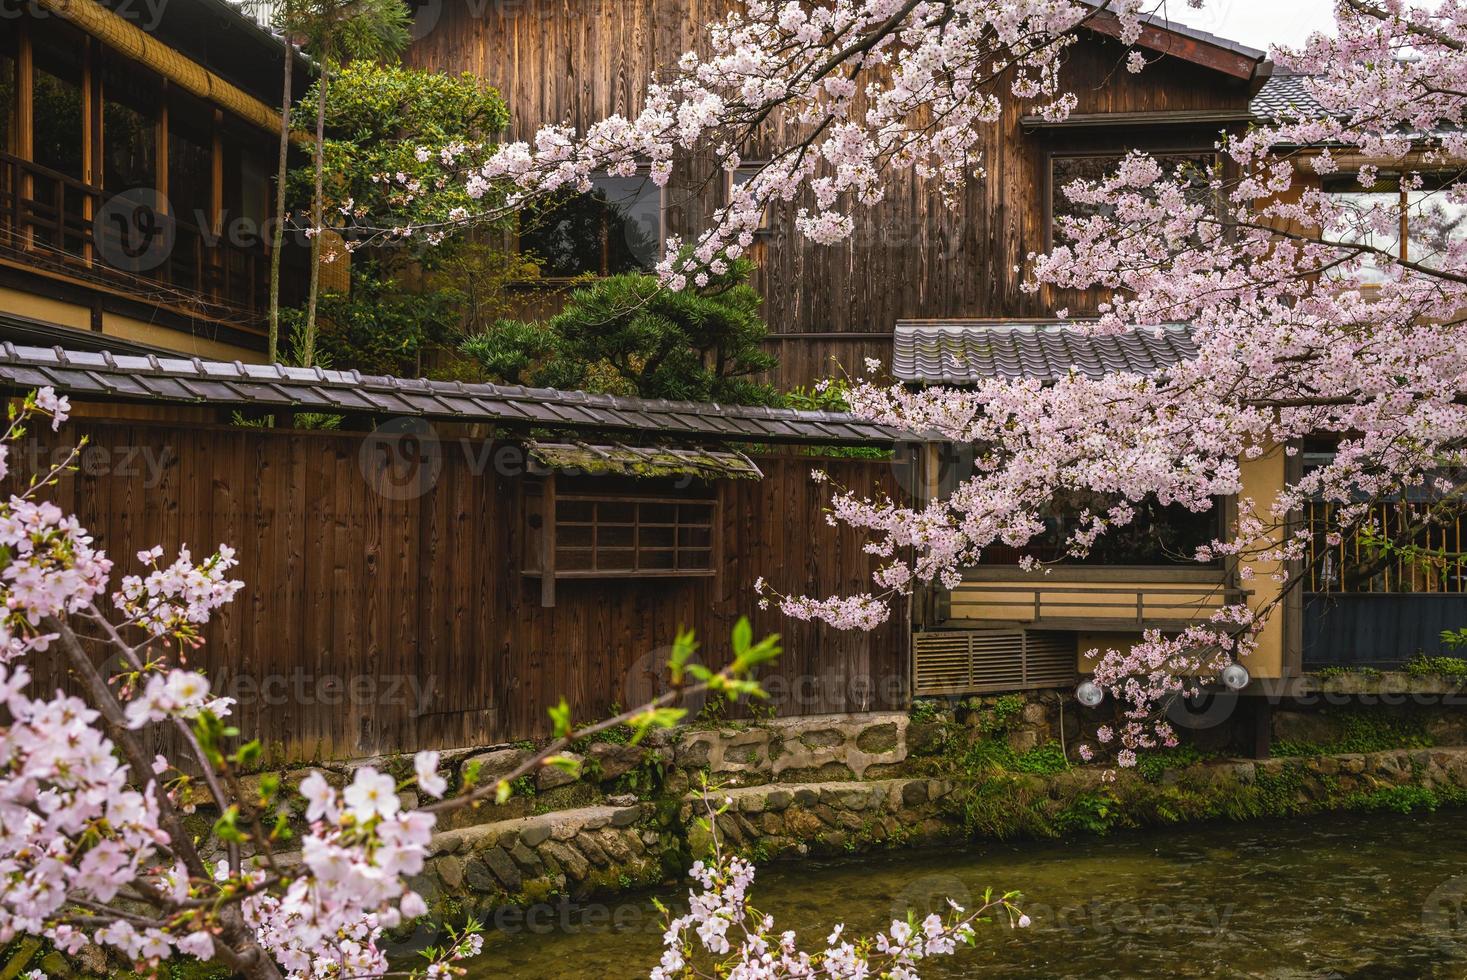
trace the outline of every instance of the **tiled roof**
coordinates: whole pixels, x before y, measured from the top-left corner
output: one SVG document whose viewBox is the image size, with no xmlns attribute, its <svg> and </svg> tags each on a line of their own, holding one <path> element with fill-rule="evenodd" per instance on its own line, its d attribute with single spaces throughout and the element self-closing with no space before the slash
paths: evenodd
<svg viewBox="0 0 1467 980">
<path fill-rule="evenodd" d="M 1117 335 L 1091 335 L 1058 324 L 962 321 L 934 322 L 897 322 L 894 340 L 893 373 L 899 380 L 926 383 L 968 384 L 992 378 L 1034 378 L 1050 382 L 1076 371 L 1093 379 L 1115 372 L 1153 373 L 1197 355 L 1188 328 L 1181 325 Z"/>
<path fill-rule="evenodd" d="M 776 443 L 883 445 L 914 438 L 912 434 L 838 413 L 645 399 L 517 386 L 407 379 L 328 370 L 153 356 L 119 355 L 22 346 L 0 343 L 0 387 L 15 391 L 49 385 L 76 398 L 142 402 L 205 405 L 261 410 L 284 409 L 316 412 L 365 414 L 381 417 L 412 416 L 462 422 L 487 422 L 511 428 L 636 433 L 683 440 Z"/>
<path fill-rule="evenodd" d="M 1275 70 L 1251 101 L 1250 108 L 1254 115 L 1266 118 L 1319 118 L 1327 113 L 1309 92 L 1305 84 L 1308 76 L 1299 74 L 1283 73 Z"/>
</svg>

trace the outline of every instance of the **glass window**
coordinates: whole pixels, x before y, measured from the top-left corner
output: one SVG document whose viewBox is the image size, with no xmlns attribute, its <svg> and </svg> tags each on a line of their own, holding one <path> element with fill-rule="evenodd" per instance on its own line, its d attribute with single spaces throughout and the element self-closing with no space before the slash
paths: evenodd
<svg viewBox="0 0 1467 980">
<path fill-rule="evenodd" d="M 757 163 L 746 163 L 729 173 L 729 187 L 731 191 L 752 180 L 762 169 L 763 164 Z M 761 232 L 766 232 L 770 230 L 772 223 L 772 204 L 767 204 L 762 214 L 756 231 Z"/>
<path fill-rule="evenodd" d="M 168 181 L 167 194 L 172 212 L 178 220 L 197 227 L 208 227 L 211 212 L 213 179 L 212 112 L 207 106 L 192 99 L 176 96 L 170 101 L 168 125 Z"/>
<path fill-rule="evenodd" d="M 258 240 L 270 211 L 271 181 L 274 175 L 274 163 L 260 145 L 260 141 L 251 139 L 240 129 L 232 127 L 225 132 L 223 146 L 223 180 L 222 197 L 224 226 L 231 231 L 230 238 L 236 245 Z"/>
<path fill-rule="evenodd" d="M 16 124 L 18 109 L 17 63 L 16 54 L 16 39 L 11 31 L 0 37 L 0 152 L 14 153 L 16 144 Z"/>
<path fill-rule="evenodd" d="M 168 119 L 168 172 L 166 193 L 171 214 L 175 219 L 175 243 L 170 255 L 169 270 L 171 281 L 186 288 L 203 291 L 211 285 L 204 280 L 206 266 L 204 232 L 209 230 L 211 223 L 213 186 L 212 109 L 194 100 L 180 96 L 170 100 Z"/>
<path fill-rule="evenodd" d="M 1084 155 L 1053 155 L 1050 164 L 1050 234 L 1052 240 L 1060 217 L 1084 219 L 1102 212 L 1101 206 L 1073 201 L 1065 192 L 1066 186 L 1077 180 L 1100 180 L 1116 170 L 1124 155 L 1119 153 Z M 1218 160 L 1216 153 L 1209 151 L 1194 152 L 1152 153 L 1152 157 L 1167 173 L 1178 174 L 1187 178 L 1190 186 L 1188 196 L 1191 200 L 1204 202 L 1216 200 L 1215 191 L 1208 185 Z"/>
<path fill-rule="evenodd" d="M 1467 207 L 1452 201 L 1445 187 L 1455 178 L 1428 180 L 1424 189 L 1410 189 L 1410 181 L 1405 188 L 1398 177 L 1384 177 L 1368 190 L 1361 188 L 1354 177 L 1325 186 L 1343 208 L 1328 233 L 1334 240 L 1368 245 L 1401 259 L 1432 266 L 1442 259 L 1448 246 L 1467 234 Z M 1389 260 L 1381 256 L 1366 255 L 1362 264 L 1359 278 L 1366 284 L 1378 284 L 1386 279 Z"/>
<path fill-rule="evenodd" d="M 54 22 L 46 25 L 46 29 L 32 31 L 34 75 L 33 138 L 34 161 L 41 166 L 79 180 L 83 178 L 83 145 L 84 115 L 82 54 L 86 41 L 57 31 Z"/>
<path fill-rule="evenodd" d="M 155 188 L 157 180 L 157 110 L 161 90 L 159 80 L 144 69 L 109 53 L 102 79 L 103 108 L 102 133 L 103 159 L 103 185 L 109 192 L 116 193 L 138 188 Z"/>
<path fill-rule="evenodd" d="M 587 193 L 574 193 L 544 204 L 521 215 L 520 250 L 540 264 L 542 277 L 570 277 L 584 274 L 605 275 L 652 270 L 660 256 L 662 241 L 662 190 L 647 176 L 616 177 L 603 175 L 593 177 L 593 189 Z"/>
<path fill-rule="evenodd" d="M 1028 556 L 1047 562 L 1081 563 L 1088 565 L 1152 566 L 1177 564 L 1192 567 L 1206 567 L 1195 560 L 1196 548 L 1217 538 L 1220 526 L 1220 507 L 1216 504 L 1208 511 L 1194 512 L 1181 505 L 1164 505 L 1150 497 L 1132 506 L 1137 514 L 1128 525 L 1108 529 L 1098 537 L 1089 554 L 1083 559 L 1070 558 L 1066 553 L 1068 539 L 1080 527 L 1083 513 L 1104 514 L 1117 502 L 1104 494 L 1074 491 L 1055 501 L 1044 518 L 1045 530 L 1020 549 L 1003 546 L 993 546 L 984 555 L 984 564 L 1017 563 L 1021 557 Z"/>
</svg>

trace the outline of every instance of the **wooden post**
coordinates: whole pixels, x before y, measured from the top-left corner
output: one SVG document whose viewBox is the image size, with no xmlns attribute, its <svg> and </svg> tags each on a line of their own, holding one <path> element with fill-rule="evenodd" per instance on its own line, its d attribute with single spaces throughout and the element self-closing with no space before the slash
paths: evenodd
<svg viewBox="0 0 1467 980">
<path fill-rule="evenodd" d="M 89 188 L 98 186 L 99 181 L 101 146 L 101 116 L 100 53 L 93 39 L 87 36 L 83 39 L 82 84 L 82 107 L 83 117 L 82 140 L 82 166 L 81 179 Z M 81 255 L 85 266 L 92 266 L 94 258 L 93 237 L 89 232 L 95 215 L 93 195 L 86 191 L 81 200 L 83 227 L 81 242 Z M 65 246 L 65 237 L 63 229 L 61 245 Z"/>
<path fill-rule="evenodd" d="M 1271 739 L 1272 705 L 1267 696 L 1261 694 L 1245 698 L 1252 702 L 1251 721 L 1251 729 L 1249 733 L 1249 754 L 1252 758 L 1261 760 L 1270 758 Z"/>
<path fill-rule="evenodd" d="M 23 19 L 19 23 L 17 54 L 17 127 L 15 153 L 21 160 L 34 163 L 34 93 L 33 52 L 29 22 Z M 29 249 L 33 242 L 33 229 L 26 216 L 28 209 L 27 203 L 33 199 L 34 181 L 28 169 L 22 169 L 17 183 L 15 208 L 17 225 L 16 230 L 21 248 Z"/>
<path fill-rule="evenodd" d="M 555 584 L 556 558 L 556 477 L 553 471 L 546 477 L 542 502 L 541 606 L 545 608 L 552 608 L 556 605 Z"/>
</svg>

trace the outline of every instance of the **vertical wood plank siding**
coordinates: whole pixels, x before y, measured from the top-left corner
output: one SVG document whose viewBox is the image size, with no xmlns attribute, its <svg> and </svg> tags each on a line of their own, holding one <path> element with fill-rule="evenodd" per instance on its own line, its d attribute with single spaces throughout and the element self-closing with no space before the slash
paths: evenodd
<svg viewBox="0 0 1467 980">
<path fill-rule="evenodd" d="M 1076 316 L 1094 308 L 1096 297 L 1021 292 L 1017 267 L 1045 246 L 1047 152 L 1075 147 L 1076 137 L 1024 132 L 1019 122 L 1024 109 L 1010 101 L 1002 119 L 982 133 L 987 175 L 974 179 L 949 204 L 936 186 L 903 174 L 890 181 L 886 201 L 869 211 L 857 211 L 853 241 L 823 248 L 795 238 L 791 221 L 801 201 L 776 208 L 772 229 L 754 248 L 768 320 L 774 333 L 853 333 L 853 339 L 791 338 L 771 344 L 783 361 L 774 379 L 781 385 L 804 384 L 832 374 L 831 357 L 852 370 L 868 355 L 889 361 L 893 323 L 900 318 L 1040 317 L 1066 306 Z M 699 42 L 698 27 L 737 5 L 733 0 L 444 0 L 435 23 L 411 48 L 407 60 L 422 67 L 477 74 L 500 90 L 509 104 L 511 139 L 529 139 L 541 125 L 565 121 L 581 129 L 611 114 L 635 114 L 648 81 Z M 1179 60 L 1162 57 L 1138 77 L 1125 71 L 1120 43 L 1088 34 L 1068 52 L 1063 78 L 1079 97 L 1078 113 L 1246 108 L 1249 94 L 1243 84 Z M 696 234 L 725 196 L 722 181 L 708 159 L 681 161 L 669 189 L 668 230 L 688 238 Z M 1111 132 L 1083 137 L 1086 144 L 1117 148 L 1158 138 L 1167 143 L 1210 148 L 1217 133 L 1205 127 L 1189 132 L 1170 127 L 1161 135 Z M 758 159 L 771 144 L 746 148 L 745 159 Z"/>
<path fill-rule="evenodd" d="M 823 518 L 824 490 L 810 479 L 810 456 L 759 457 L 765 480 L 722 483 L 722 575 L 692 579 L 563 581 L 557 584 L 557 607 L 541 608 L 538 579 L 519 576 L 522 519 L 518 476 L 481 473 L 485 444 L 443 441 L 440 475 L 426 494 L 379 493 L 363 474 L 364 436 L 238 428 L 78 420 L 56 435 L 43 431 L 17 455 L 21 461 L 50 459 L 55 447 L 90 441 L 78 472 L 67 477 L 52 499 L 78 516 L 116 563 L 114 578 L 141 570 L 134 554 L 156 543 L 185 544 L 200 558 L 224 542 L 237 547 L 245 590 L 207 627 L 205 647 L 188 654 L 189 662 L 238 696 L 240 729 L 261 735 L 275 759 L 298 761 L 494 743 L 547 734 L 546 707 L 565 697 L 584 721 L 645 698 L 679 626 L 697 630 L 706 663 L 721 664 L 730 629 L 740 615 L 750 614 L 758 633 L 781 632 L 787 653 L 765 678 L 785 714 L 897 708 L 905 703 L 908 637 L 903 609 L 873 634 L 839 633 L 758 610 L 751 585 L 761 574 L 783 592 L 827 594 L 867 589 L 873 563 L 856 532 L 828 527 Z M 882 461 L 836 460 L 825 463 L 838 483 L 900 492 L 892 467 Z"/>
</svg>

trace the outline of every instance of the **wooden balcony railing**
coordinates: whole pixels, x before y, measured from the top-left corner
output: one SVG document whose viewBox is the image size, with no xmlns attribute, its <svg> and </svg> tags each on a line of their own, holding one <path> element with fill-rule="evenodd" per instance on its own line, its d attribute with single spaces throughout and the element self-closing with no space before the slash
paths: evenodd
<svg viewBox="0 0 1467 980">
<path fill-rule="evenodd" d="M 97 218 L 108 196 L 102 189 L 10 154 L 0 152 L 0 254 L 13 261 L 42 268 L 84 282 L 120 290 L 137 299 L 244 326 L 258 326 L 268 301 L 268 253 L 262 245 L 247 248 L 171 214 L 157 217 L 171 226 L 172 246 L 156 267 L 131 271 L 107 262 L 107 257 L 121 255 L 123 228 Z"/>
<path fill-rule="evenodd" d="M 1041 628 L 1109 631 L 1177 627 L 1204 621 L 1223 606 L 1245 600 L 1249 591 L 1229 585 L 1221 572 L 1203 575 L 1104 569 L 1111 574 L 1087 576 L 1085 580 L 1044 580 L 1027 582 L 1025 573 L 1016 573 L 1014 578 L 969 578 L 949 592 L 945 626 L 1022 625 Z"/>
</svg>

